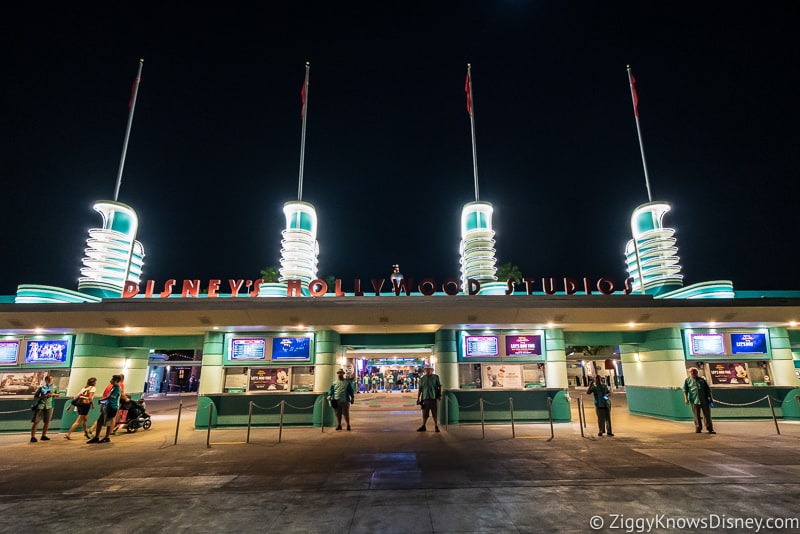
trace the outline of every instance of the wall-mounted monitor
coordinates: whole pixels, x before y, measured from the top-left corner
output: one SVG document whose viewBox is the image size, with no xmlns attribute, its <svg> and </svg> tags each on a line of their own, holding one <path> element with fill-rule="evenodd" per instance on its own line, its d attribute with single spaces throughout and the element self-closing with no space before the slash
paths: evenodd
<svg viewBox="0 0 800 534">
<path fill-rule="evenodd" d="M 721 333 L 694 333 L 690 335 L 690 354 L 695 355 L 722 355 L 726 354 L 724 343 L 724 335 Z"/>
<path fill-rule="evenodd" d="M 464 355 L 467 357 L 499 357 L 498 336 L 465 336 Z"/>
<path fill-rule="evenodd" d="M 542 336 L 530 334 L 528 335 L 505 335 L 505 348 L 507 356 L 515 356 L 542 355 Z"/>
<path fill-rule="evenodd" d="M 231 340 L 230 357 L 230 361 L 257 361 L 266 359 L 266 338 L 234 338 Z"/>
<path fill-rule="evenodd" d="M 309 360 L 311 355 L 311 342 L 310 338 L 304 337 L 278 337 L 273 338 L 272 349 L 272 361 L 303 360 Z"/>
<path fill-rule="evenodd" d="M 63 364 L 67 362 L 69 343 L 67 340 L 53 340 L 38 339 L 34 340 L 28 340 L 26 346 L 24 363 L 28 364 Z"/>
<path fill-rule="evenodd" d="M 19 340 L 0 340 L 0 365 L 17 365 L 18 354 L 20 342 Z"/>
<path fill-rule="evenodd" d="M 738 354 L 767 354 L 767 349 L 766 334 L 762 333 L 730 333 L 731 345 L 731 353 L 735 355 Z"/>
</svg>

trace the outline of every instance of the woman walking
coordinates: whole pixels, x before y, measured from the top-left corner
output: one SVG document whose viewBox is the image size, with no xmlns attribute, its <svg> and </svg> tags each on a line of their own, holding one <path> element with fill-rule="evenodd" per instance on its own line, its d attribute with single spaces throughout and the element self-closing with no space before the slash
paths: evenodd
<svg viewBox="0 0 800 534">
<path fill-rule="evenodd" d="M 78 416 L 76 420 L 65 435 L 65 439 L 70 440 L 72 433 L 79 424 L 82 425 L 86 438 L 91 439 L 89 433 L 87 424 L 88 414 L 93 405 L 93 400 L 96 390 L 96 377 L 88 378 L 86 385 L 79 393 L 76 399 L 77 401 L 76 407 Z"/>
</svg>

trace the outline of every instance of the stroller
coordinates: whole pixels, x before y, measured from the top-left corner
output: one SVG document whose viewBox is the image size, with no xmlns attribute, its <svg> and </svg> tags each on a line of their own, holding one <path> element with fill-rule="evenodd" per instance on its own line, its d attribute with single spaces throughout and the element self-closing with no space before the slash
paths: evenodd
<svg viewBox="0 0 800 534">
<path fill-rule="evenodd" d="M 140 428 L 147 430 L 150 428 L 152 423 L 150 414 L 146 413 L 146 406 L 144 400 L 134 401 L 130 399 L 121 406 L 120 413 L 119 426 L 124 426 L 128 433 L 136 432 Z"/>
</svg>

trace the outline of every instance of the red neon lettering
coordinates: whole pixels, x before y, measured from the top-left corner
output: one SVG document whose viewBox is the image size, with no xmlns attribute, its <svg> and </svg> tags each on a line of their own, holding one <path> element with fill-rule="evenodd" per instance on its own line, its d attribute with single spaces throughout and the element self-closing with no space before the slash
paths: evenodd
<svg viewBox="0 0 800 534">
<path fill-rule="evenodd" d="M 208 296 L 210 298 L 214 298 L 219 297 L 218 291 L 219 291 L 221 280 L 217 279 L 213 279 L 209 281 Z"/>
</svg>

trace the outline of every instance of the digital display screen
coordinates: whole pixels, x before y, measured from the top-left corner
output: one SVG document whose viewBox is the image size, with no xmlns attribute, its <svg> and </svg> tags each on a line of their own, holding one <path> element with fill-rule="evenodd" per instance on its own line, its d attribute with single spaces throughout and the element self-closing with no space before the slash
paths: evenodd
<svg viewBox="0 0 800 534">
<path fill-rule="evenodd" d="M 239 361 L 256 360 L 265 360 L 266 356 L 265 352 L 266 342 L 265 338 L 232 338 L 230 357 L 231 360 Z"/>
<path fill-rule="evenodd" d="M 29 340 L 27 344 L 25 356 L 25 364 L 32 364 L 47 363 L 50 364 L 61 364 L 67 362 L 68 344 L 68 340 Z"/>
<path fill-rule="evenodd" d="M 0 365 L 17 365 L 17 356 L 20 342 L 17 340 L 4 340 L 0 342 Z"/>
<path fill-rule="evenodd" d="M 690 351 L 692 355 L 725 355 L 724 336 L 720 333 L 704 333 L 702 334 L 690 334 Z"/>
<path fill-rule="evenodd" d="M 762 333 L 730 333 L 732 354 L 767 354 L 766 334 Z"/>
<path fill-rule="evenodd" d="M 306 360 L 310 359 L 310 338 L 304 337 L 288 337 L 284 338 L 273 338 L 272 351 L 272 360 Z"/>
<path fill-rule="evenodd" d="M 465 341 L 465 357 L 477 357 L 481 356 L 486 357 L 495 357 L 499 356 L 498 345 L 498 336 L 466 336 Z"/>
<path fill-rule="evenodd" d="M 534 355 L 542 355 L 541 335 L 520 335 L 508 336 L 505 336 L 505 347 L 507 356 Z"/>
</svg>

